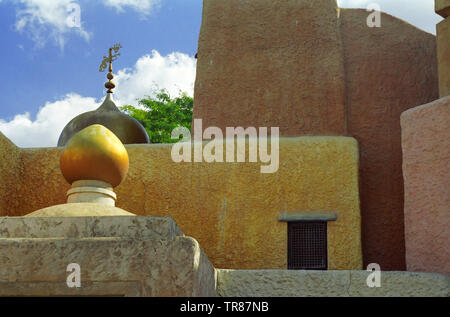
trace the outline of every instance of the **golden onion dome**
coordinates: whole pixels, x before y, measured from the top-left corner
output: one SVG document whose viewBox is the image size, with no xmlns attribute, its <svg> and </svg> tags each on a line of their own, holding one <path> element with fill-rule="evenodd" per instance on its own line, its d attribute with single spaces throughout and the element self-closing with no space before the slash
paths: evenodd
<svg viewBox="0 0 450 317">
<path fill-rule="evenodd" d="M 71 184 L 75 181 L 82 180 L 98 180 L 106 182 L 110 184 L 114 187 L 118 186 L 125 178 L 129 167 L 129 159 L 128 154 L 123 144 L 115 134 L 104 126 L 98 124 L 94 124 L 76 133 L 68 142 L 60 158 L 60 168 L 65 179 Z"/>
<path fill-rule="evenodd" d="M 108 93 L 102 105 L 96 110 L 81 114 L 73 119 L 66 125 L 61 134 L 58 141 L 58 146 L 65 146 L 70 139 L 78 132 L 87 127 L 94 124 L 100 124 L 112 131 L 120 140 L 124 144 L 136 144 L 149 143 L 149 137 L 144 127 L 135 119 L 120 111 L 115 104 L 112 98 L 112 94 Z"/>
</svg>

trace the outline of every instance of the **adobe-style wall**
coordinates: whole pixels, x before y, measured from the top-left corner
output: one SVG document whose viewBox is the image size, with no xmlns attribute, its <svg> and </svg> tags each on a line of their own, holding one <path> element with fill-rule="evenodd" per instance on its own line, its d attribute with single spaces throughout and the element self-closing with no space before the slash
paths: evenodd
<svg viewBox="0 0 450 317">
<path fill-rule="evenodd" d="M 450 95 L 450 39 L 450 17 L 448 17 L 437 25 L 438 49 L 439 80 L 439 85 L 440 97 L 444 97 Z"/>
<path fill-rule="evenodd" d="M 438 59 L 439 81 L 439 89 L 441 98 L 450 95 L 450 0 L 435 0 L 435 11 L 445 19 L 437 24 L 436 28 L 437 34 L 437 51 Z"/>
<path fill-rule="evenodd" d="M 203 119 L 204 126 L 217 126 L 224 130 L 228 126 L 279 127 L 282 136 L 297 136 L 303 134 L 326 135 L 345 135 L 345 80 L 342 42 L 340 36 L 336 0 L 323 0 L 319 1 L 303 0 L 295 1 L 273 0 L 244 1 L 240 0 L 205 0 L 198 49 L 197 75 L 195 84 L 194 117 Z"/>
<path fill-rule="evenodd" d="M 352 137 L 299 137 L 295 138 L 280 138 L 280 165 L 277 174 L 260 174 L 261 163 L 174 163 L 171 157 L 171 145 L 126 145 L 130 160 L 130 168 L 127 178 L 115 191 L 119 197 L 116 206 L 139 215 L 171 215 L 185 234 L 198 240 L 203 249 L 216 268 L 261 269 L 287 269 L 287 223 L 278 221 L 281 213 L 332 212 L 337 213 L 337 220 L 328 223 L 328 268 L 337 270 L 362 268 L 361 235 L 358 182 L 358 144 Z M 8 209 L 6 216 L 21 216 L 49 206 L 66 203 L 65 193 L 70 188 L 59 171 L 59 158 L 62 148 L 22 149 L 20 153 L 23 171 L 22 181 L 11 187 L 3 194 L 16 193 L 19 204 Z"/>
<path fill-rule="evenodd" d="M 405 270 L 402 161 L 401 154 L 400 115 L 404 110 L 438 99 L 438 86 L 436 38 L 403 21 L 383 13 L 380 28 L 369 28 L 366 23 L 369 12 L 358 9 L 339 9 L 335 0 L 318 1 L 314 0 L 284 1 L 265 0 L 253 1 L 231 0 L 205 0 L 198 52 L 197 74 L 195 88 L 194 117 L 203 119 L 203 127 L 217 126 L 223 129 L 228 126 L 279 126 L 281 135 L 288 136 L 313 135 L 347 135 L 355 137 L 360 145 L 361 167 L 361 194 L 364 264 L 376 262 L 385 270 Z"/>
<path fill-rule="evenodd" d="M 450 96 L 412 109 L 403 113 L 401 117 L 402 128 L 403 170 L 405 182 L 405 219 L 406 261 L 408 271 L 431 272 L 442 273 L 450 275 L 450 216 L 449 209 L 450 203 L 449 194 L 450 139 Z"/>
<path fill-rule="evenodd" d="M 366 265 L 374 262 L 380 264 L 383 270 L 400 270 L 405 268 L 404 233 L 402 160 L 400 115 L 404 110 L 438 99 L 438 90 L 435 37 L 387 14 L 381 14 L 381 28 L 368 28 L 366 22 L 368 13 L 364 10 L 341 9 L 341 31 L 344 47 L 346 89 L 347 133 L 356 138 L 360 145 L 360 169 L 362 224 L 364 261 Z"/>
<path fill-rule="evenodd" d="M 19 187 L 22 174 L 22 167 L 20 155 L 20 149 L 16 146 L 0 132 L 0 217 L 5 216 L 12 210 L 16 210 L 20 208 L 21 202 L 17 198 L 15 189 Z"/>
</svg>

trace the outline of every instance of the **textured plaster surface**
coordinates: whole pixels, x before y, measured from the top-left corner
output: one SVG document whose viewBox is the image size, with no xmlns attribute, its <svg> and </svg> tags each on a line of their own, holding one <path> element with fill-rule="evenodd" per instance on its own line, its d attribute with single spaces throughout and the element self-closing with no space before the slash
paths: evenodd
<svg viewBox="0 0 450 317">
<path fill-rule="evenodd" d="M 127 178 L 115 191 L 118 197 L 116 206 L 138 215 L 171 215 L 185 234 L 197 239 L 215 267 L 251 269 L 285 269 L 287 265 L 287 223 L 278 221 L 279 213 L 324 212 L 335 212 L 339 219 L 328 224 L 328 265 L 330 269 L 362 269 L 362 260 L 358 181 L 358 146 L 354 138 L 338 137 L 299 137 L 280 139 L 280 166 L 276 174 L 260 174 L 261 163 L 174 163 L 171 158 L 171 145 L 126 145 L 130 159 L 130 168 Z M 21 200 L 21 205 L 8 210 L 8 216 L 21 216 L 52 205 L 64 203 L 66 190 L 71 187 L 66 184 L 58 168 L 60 148 L 46 149 L 22 150 L 23 164 L 27 172 L 23 182 L 8 190 L 15 191 Z M 38 182 L 41 186 L 32 186 Z"/>
<path fill-rule="evenodd" d="M 22 203 L 17 194 L 17 189 L 21 187 L 20 181 L 23 175 L 23 166 L 21 163 L 21 150 L 16 146 L 0 132 L 0 216 L 6 216 L 10 210 L 17 210 L 21 208 Z"/>
<path fill-rule="evenodd" d="M 101 282 L 142 281 L 142 296 L 214 296 L 214 269 L 211 265 L 195 240 L 187 237 L 181 237 L 170 240 L 144 240 L 138 241 L 134 238 L 105 238 L 76 239 L 56 238 L 37 239 L 19 238 L 0 239 L 0 260 L 2 265 L 0 271 L 0 283 L 11 282 L 56 283 L 65 281 L 68 275 L 66 269 L 69 263 L 79 263 L 81 270 L 81 282 Z M 202 265 L 210 265 L 207 269 L 209 276 L 205 277 L 199 269 Z M 21 295 L 9 293 L 8 289 L 1 288 L 0 295 Z"/>
<path fill-rule="evenodd" d="M 143 285 L 141 281 L 133 281 L 91 282 L 84 281 L 79 288 L 68 288 L 66 282 L 19 282 L 0 282 L 0 296 L 38 296 L 42 297 L 63 296 L 115 296 L 140 297 L 143 293 Z"/>
<path fill-rule="evenodd" d="M 171 218 L 131 217 L 66 217 L 62 218 L 0 218 L 0 295 L 118 295 L 141 296 L 215 296 L 216 279 L 215 270 L 195 239 L 183 236 Z M 79 263 L 81 276 L 81 288 L 77 290 L 68 290 L 65 282 L 68 275 L 67 266 L 72 263 Z M 87 289 L 83 287 L 86 283 Z"/>
<path fill-rule="evenodd" d="M 21 181 L 17 190 L 20 194 L 20 204 L 21 208 L 7 214 L 9 216 L 21 216 L 38 210 L 44 208 L 61 204 L 65 204 L 67 200 L 66 193 L 72 187 L 65 180 L 60 170 L 59 160 L 64 148 L 50 148 L 40 149 L 35 148 L 31 149 L 25 149 L 21 150 L 21 156 L 22 165 L 25 171 L 23 174 Z"/>
<path fill-rule="evenodd" d="M 439 14 L 444 17 L 446 17 L 450 16 L 450 0 L 435 0 L 435 11 Z"/>
<path fill-rule="evenodd" d="M 366 271 L 318 271 L 266 270 L 217 270 L 217 291 L 219 296 L 230 297 L 310 297 L 341 297 L 363 296 L 392 297 L 438 297 L 448 297 L 450 277 L 445 275 L 424 273 L 398 272 L 381 272 L 380 287 L 368 287 L 366 281 L 370 273 Z"/>
<path fill-rule="evenodd" d="M 405 222 L 406 256 L 407 267 L 409 271 L 420 271 L 450 274 L 450 213 L 449 209 L 450 203 L 449 195 L 450 137 L 450 96 L 431 103 L 414 108 L 403 113 L 401 118 L 402 128 L 403 168 L 405 183 Z"/>
<path fill-rule="evenodd" d="M 403 224 L 403 185 L 401 163 L 400 114 L 405 110 L 438 99 L 438 82 L 436 38 L 399 19 L 383 13 L 380 28 L 369 28 L 366 23 L 368 14 L 364 9 L 338 9 L 334 0 L 273 1 L 205 0 L 199 41 L 194 111 L 194 117 L 203 119 L 203 126 L 217 126 L 223 129 L 229 126 L 278 126 L 283 136 L 316 135 L 351 135 L 360 143 L 361 167 L 361 204 L 363 235 L 364 264 L 377 262 L 386 270 L 405 270 L 405 257 Z"/>
<path fill-rule="evenodd" d="M 224 130 L 229 126 L 280 127 L 280 135 L 295 136 L 302 134 L 344 135 L 346 130 L 345 121 L 345 89 L 343 52 L 339 29 L 336 0 L 323 0 L 319 1 L 303 0 L 293 1 L 275 0 L 244 1 L 240 0 L 204 0 L 203 17 L 199 40 L 197 71 L 194 101 L 194 117 L 203 119 L 204 126 L 217 126 Z"/>
<path fill-rule="evenodd" d="M 368 11 L 360 9 L 341 9 L 341 32 L 344 45 L 344 60 L 346 77 L 347 133 L 357 139 L 360 145 L 360 162 L 361 202 L 364 264 L 379 263 L 383 270 L 401 270 L 405 269 L 402 161 L 400 117 L 401 113 L 410 108 L 438 99 L 438 89 L 436 57 L 436 41 L 435 37 L 407 23 L 387 14 L 381 14 L 381 28 L 368 28 L 366 22 Z"/>
<path fill-rule="evenodd" d="M 437 47 L 438 59 L 439 81 L 439 90 L 441 98 L 450 95 L 450 17 L 448 17 L 437 25 Z M 448 9 L 450 12 L 450 4 Z"/>
<path fill-rule="evenodd" d="M 21 217 L 6 217 L 0 218 L 0 238 L 47 238 L 58 237 L 77 238 L 100 237 L 126 237 L 140 239 L 168 239 L 177 236 L 185 236 L 171 217 L 125 216 L 116 217 L 106 216 L 97 217 L 95 216 L 88 217 L 72 217 L 69 220 L 64 217 L 39 218 Z"/>
</svg>

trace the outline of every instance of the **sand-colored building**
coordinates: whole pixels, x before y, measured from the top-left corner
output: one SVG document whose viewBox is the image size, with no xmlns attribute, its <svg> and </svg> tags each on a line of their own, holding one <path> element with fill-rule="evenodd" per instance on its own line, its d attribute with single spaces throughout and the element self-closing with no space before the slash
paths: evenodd
<svg viewBox="0 0 450 317">
<path fill-rule="evenodd" d="M 105 181 L 99 159 L 84 178 L 70 178 L 61 158 L 71 145 L 60 147 L 37 149 L 20 149 L 0 133 L 0 221 L 0 242 L 11 255 L 9 267 L 20 266 L 23 271 L 14 270 L 14 276 L 3 266 L 0 272 L 3 294 L 41 294 L 34 282 L 45 282 L 46 294 L 75 294 L 61 285 L 65 272 L 50 274 L 46 271 L 65 264 L 50 248 L 87 267 L 89 283 L 83 294 L 116 294 L 151 296 L 210 296 L 216 294 L 227 296 L 300 296 L 423 295 L 448 296 L 448 218 L 448 177 L 444 171 L 449 162 L 448 147 L 443 140 L 448 136 L 448 63 L 448 1 L 436 1 L 436 10 L 446 19 L 439 24 L 437 38 L 398 19 L 383 13 L 381 28 L 368 27 L 366 10 L 339 9 L 335 0 L 268 1 L 205 0 L 199 44 L 194 112 L 194 118 L 202 120 L 204 127 L 279 127 L 279 165 L 275 173 L 261 173 L 262 162 L 175 162 L 172 157 L 172 145 L 125 144 L 130 169 L 117 169 L 120 181 L 110 186 L 75 181 Z M 385 272 L 385 289 L 367 288 L 365 269 L 369 263 L 377 263 L 383 271 L 419 271 L 438 274 L 414 274 L 407 272 Z M 83 205 L 80 196 L 106 196 L 109 205 Z M 68 163 L 79 177 L 88 161 Z M 45 262 L 40 270 L 22 263 L 22 257 L 30 263 Z M 75 194 L 79 202 L 67 201 L 67 193 Z M 112 262 L 120 267 L 108 275 L 108 268 Z M 106 118 L 102 125 L 115 131 Z M 248 139 L 245 158 L 251 154 Z M 109 92 L 104 104 L 113 102 Z"/>
</svg>

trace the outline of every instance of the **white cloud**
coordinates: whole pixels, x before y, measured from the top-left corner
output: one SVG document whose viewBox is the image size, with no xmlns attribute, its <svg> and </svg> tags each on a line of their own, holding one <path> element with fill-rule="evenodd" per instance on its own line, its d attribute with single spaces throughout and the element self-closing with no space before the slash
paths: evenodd
<svg viewBox="0 0 450 317">
<path fill-rule="evenodd" d="M 436 34 L 436 24 L 443 19 L 434 12 L 434 0 L 338 0 L 338 5 L 343 8 L 362 8 L 366 9 L 369 4 L 374 3 L 380 5 L 381 11 L 387 13 L 410 23 L 421 29 L 433 34 Z"/>
<path fill-rule="evenodd" d="M 15 26 L 16 30 L 29 36 L 34 41 L 37 48 L 43 48 L 49 39 L 56 43 L 62 50 L 64 47 L 68 34 L 73 33 L 77 34 L 88 41 L 92 35 L 83 28 L 81 21 L 81 9 L 77 2 L 72 0 L 14 0 L 13 3 L 19 6 L 16 12 L 16 22 Z"/>
<path fill-rule="evenodd" d="M 34 122 L 29 113 L 21 114 L 16 115 L 12 120 L 7 122 L 0 119 L 0 131 L 18 146 L 23 147 L 55 147 L 60 134 L 67 123 L 76 116 L 84 112 L 96 109 L 100 104 L 93 98 L 85 97 L 72 93 L 67 95 L 60 100 L 53 102 L 47 102 L 39 111 Z"/>
<path fill-rule="evenodd" d="M 195 58 L 182 53 L 175 52 L 165 56 L 161 56 L 157 51 L 153 50 L 151 54 L 140 57 L 132 69 L 128 68 L 118 71 L 114 81 L 117 86 L 114 95 L 116 100 L 122 105 L 129 104 L 136 105 L 136 99 L 149 95 L 157 88 L 163 88 L 167 90 L 171 96 L 177 96 L 180 90 L 193 96 L 194 84 L 196 72 L 196 62 Z"/>
<path fill-rule="evenodd" d="M 162 57 L 157 51 L 153 51 L 150 55 L 146 55 L 138 59 L 135 65 L 130 69 L 119 70 L 115 82 L 117 86 L 114 96 L 117 105 L 131 104 L 136 105 L 136 98 L 141 98 L 146 95 L 150 95 L 155 87 L 166 88 L 172 96 L 178 95 L 179 89 L 193 95 L 193 91 L 195 76 L 196 62 L 194 58 L 182 53 L 173 53 Z M 0 131 L 18 146 L 23 147 L 55 147 L 59 136 L 66 124 L 76 116 L 84 112 L 94 110 L 99 106 L 101 101 L 91 97 L 84 97 L 71 92 L 59 100 L 52 102 L 47 102 L 39 111 L 34 121 L 29 113 L 19 114 L 9 121 L 0 120 Z"/>
<path fill-rule="evenodd" d="M 160 5 L 160 0 L 105 0 L 104 3 L 107 6 L 115 8 L 118 12 L 122 12 L 124 11 L 124 7 L 129 7 L 133 9 L 141 14 L 145 15 L 150 13 L 153 8 Z"/>
<path fill-rule="evenodd" d="M 34 42 L 37 49 L 45 46 L 50 39 L 63 50 L 69 34 L 77 34 L 88 42 L 94 33 L 88 32 L 83 28 L 83 24 L 81 20 L 81 6 L 77 0 L 11 0 L 12 3 L 17 6 L 15 28 L 18 32 L 28 35 Z M 160 5 L 161 0 L 102 0 L 103 5 L 115 8 L 119 13 L 123 12 L 126 8 L 130 8 L 136 11 L 142 16 L 146 16 L 156 7 Z"/>
</svg>

